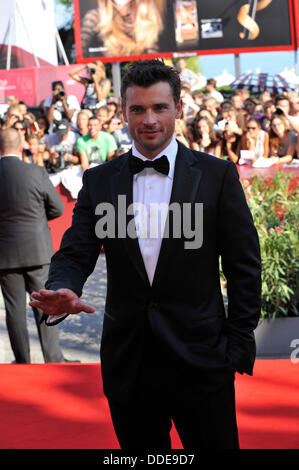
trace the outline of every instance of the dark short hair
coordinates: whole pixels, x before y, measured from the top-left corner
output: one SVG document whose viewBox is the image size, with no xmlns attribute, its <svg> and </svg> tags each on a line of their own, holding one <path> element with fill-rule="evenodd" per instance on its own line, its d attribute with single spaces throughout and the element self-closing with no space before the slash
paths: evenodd
<svg viewBox="0 0 299 470">
<path fill-rule="evenodd" d="M 164 61 L 158 59 L 148 60 L 133 62 L 124 76 L 122 80 L 121 89 L 121 95 L 122 101 L 125 105 L 127 87 L 136 86 L 147 88 L 161 81 L 169 83 L 170 87 L 171 87 L 175 104 L 179 103 L 181 90 L 181 83 L 178 71 L 173 67 L 165 65 Z"/>
<path fill-rule="evenodd" d="M 276 94 L 275 101 L 276 106 L 278 102 L 281 101 L 285 100 L 289 102 L 290 102 L 290 101 L 287 95 L 286 95 L 282 93 L 277 95 Z"/>
<path fill-rule="evenodd" d="M 207 84 L 209 84 L 215 87 L 216 87 L 217 82 L 216 81 L 214 78 L 210 78 L 207 80 Z"/>
<path fill-rule="evenodd" d="M 64 87 L 64 86 L 62 82 L 63 81 L 58 80 L 57 81 L 53 81 L 51 85 L 52 85 L 52 90 L 54 90 L 56 86 L 56 85 L 60 85 L 63 89 Z"/>
</svg>

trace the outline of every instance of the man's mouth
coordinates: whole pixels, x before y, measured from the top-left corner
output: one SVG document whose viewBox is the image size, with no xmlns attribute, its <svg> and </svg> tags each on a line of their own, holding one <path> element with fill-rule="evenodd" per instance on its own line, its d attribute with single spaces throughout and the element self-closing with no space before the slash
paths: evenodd
<svg viewBox="0 0 299 470">
<path fill-rule="evenodd" d="M 145 135 L 148 136 L 153 136 L 159 133 L 160 131 L 160 129 L 144 129 L 140 131 L 140 133 Z"/>
</svg>

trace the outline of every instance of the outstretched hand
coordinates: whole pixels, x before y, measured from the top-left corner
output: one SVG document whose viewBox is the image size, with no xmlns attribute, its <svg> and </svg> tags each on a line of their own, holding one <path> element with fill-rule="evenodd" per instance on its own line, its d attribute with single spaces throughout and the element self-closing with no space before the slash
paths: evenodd
<svg viewBox="0 0 299 470">
<path fill-rule="evenodd" d="M 72 314 L 76 314 L 80 312 L 90 313 L 94 313 L 95 309 L 91 306 L 82 301 L 72 290 L 64 288 L 55 291 L 42 289 L 38 292 L 32 292 L 31 296 L 33 300 L 29 302 L 29 306 L 41 309 L 45 314 L 50 315 L 59 315 L 63 313 Z"/>
</svg>

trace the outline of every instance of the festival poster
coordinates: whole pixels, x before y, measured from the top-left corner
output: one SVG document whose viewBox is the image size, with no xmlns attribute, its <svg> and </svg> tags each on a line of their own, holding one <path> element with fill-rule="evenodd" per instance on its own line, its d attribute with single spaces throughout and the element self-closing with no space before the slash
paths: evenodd
<svg viewBox="0 0 299 470">
<path fill-rule="evenodd" d="M 104 61 L 126 61 L 159 56 L 173 58 L 190 55 L 286 50 L 295 49 L 295 25 L 292 0 L 123 0 L 74 0 L 75 20 L 75 34 L 77 54 L 77 62 L 86 62 L 98 58 Z"/>
</svg>

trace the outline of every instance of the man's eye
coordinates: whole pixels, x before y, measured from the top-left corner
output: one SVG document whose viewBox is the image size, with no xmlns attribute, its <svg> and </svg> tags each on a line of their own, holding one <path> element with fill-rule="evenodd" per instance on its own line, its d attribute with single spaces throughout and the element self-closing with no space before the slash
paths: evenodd
<svg viewBox="0 0 299 470">
<path fill-rule="evenodd" d="M 137 106 L 136 107 L 132 107 L 131 110 L 131 112 L 141 112 L 142 110 L 142 108 Z"/>
<path fill-rule="evenodd" d="M 155 109 L 159 111 L 159 110 L 163 110 L 168 109 L 168 106 L 165 104 L 160 104 L 156 106 Z"/>
</svg>

